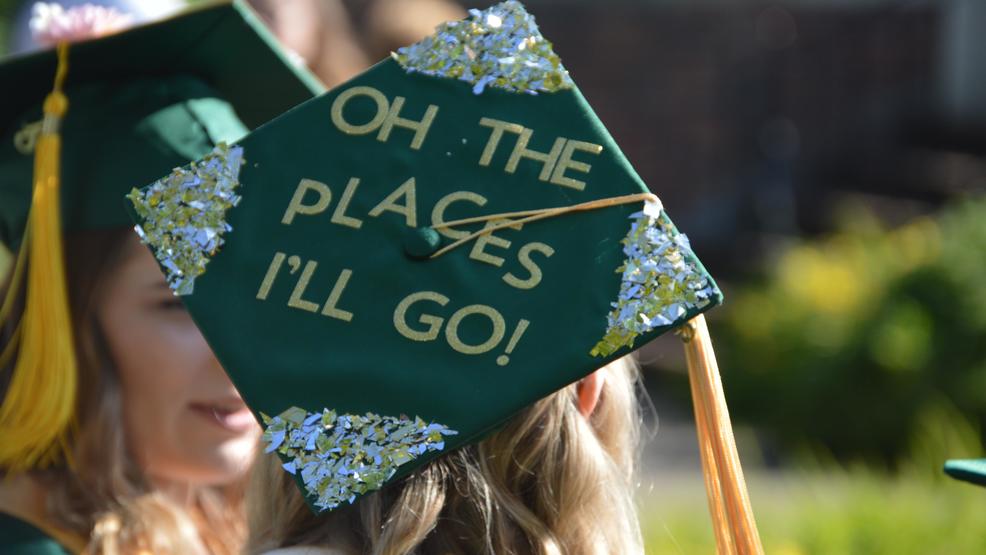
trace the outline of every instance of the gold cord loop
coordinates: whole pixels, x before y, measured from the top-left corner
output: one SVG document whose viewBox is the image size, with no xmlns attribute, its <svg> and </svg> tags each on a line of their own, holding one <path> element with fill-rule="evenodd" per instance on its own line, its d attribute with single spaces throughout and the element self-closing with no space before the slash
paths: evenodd
<svg viewBox="0 0 986 555">
<path fill-rule="evenodd" d="M 592 210 L 643 201 L 660 204 L 659 198 L 651 192 L 604 198 L 573 205 L 494 214 L 466 218 L 432 225 L 433 229 L 444 229 L 454 226 L 498 220 L 507 220 L 496 225 L 485 227 L 440 249 L 429 257 L 433 259 L 437 258 L 448 252 L 479 237 L 507 227 L 514 227 L 527 223 L 575 212 Z M 521 218 L 514 220 L 509 218 Z"/>
</svg>

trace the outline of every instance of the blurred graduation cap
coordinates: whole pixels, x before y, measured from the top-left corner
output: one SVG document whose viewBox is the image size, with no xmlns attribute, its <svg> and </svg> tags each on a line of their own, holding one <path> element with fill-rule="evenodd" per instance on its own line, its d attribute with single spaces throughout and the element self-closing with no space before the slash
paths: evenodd
<svg viewBox="0 0 986 555">
<path fill-rule="evenodd" d="M 298 106 L 233 145 L 221 146 L 199 161 L 131 193 L 138 229 L 244 399 L 264 424 L 267 449 L 278 454 L 315 511 L 332 510 L 409 473 L 440 454 L 481 439 L 516 412 L 721 302 L 721 292 L 586 102 L 523 6 L 511 0 L 438 28 L 436 34 L 398 53 L 330 92 Z"/>
<path fill-rule="evenodd" d="M 57 459 L 72 426 L 76 388 L 75 361 L 65 287 L 61 238 L 64 231 L 131 226 L 123 194 L 211 151 L 217 144 L 238 139 L 259 125 L 323 90 L 312 75 L 292 63 L 250 10 L 241 2 L 222 2 L 185 12 L 169 19 L 38 52 L 4 59 L 0 65 L 0 82 L 5 83 L 0 124 L 0 241 L 20 252 L 0 314 L 0 322 L 20 325 L 14 341 L 3 347 L 0 366 L 13 368 L 0 410 L 0 467 L 13 471 L 41 466 Z M 23 289 L 26 302 L 22 312 L 13 308 L 14 300 Z"/>
<path fill-rule="evenodd" d="M 176 167 L 203 156 L 218 142 L 238 140 L 249 131 L 323 90 L 313 75 L 290 61 L 253 12 L 242 2 L 224 2 L 185 12 L 171 18 L 71 45 L 65 87 L 70 109 L 61 122 L 63 215 L 66 229 L 118 227 L 130 223 L 119 197 L 136 184 L 145 184 Z M 31 197 L 34 143 L 41 130 L 42 101 L 51 90 L 57 64 L 56 50 L 50 50 L 9 58 L 0 65 L 0 81 L 18 85 L 6 87 L 0 113 L 0 241 L 15 246 L 24 228 Z"/>
</svg>

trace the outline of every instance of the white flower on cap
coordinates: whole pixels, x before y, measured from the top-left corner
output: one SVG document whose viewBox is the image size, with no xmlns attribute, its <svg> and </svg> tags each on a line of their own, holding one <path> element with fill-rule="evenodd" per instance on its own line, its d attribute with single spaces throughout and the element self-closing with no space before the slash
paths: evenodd
<svg viewBox="0 0 986 555">
<path fill-rule="evenodd" d="M 73 42 L 110 34 L 128 27 L 132 22 L 133 16 L 110 7 L 88 4 L 72 7 L 67 9 L 58 3 L 38 2 L 33 5 L 30 26 L 33 40 L 38 44 L 44 46 L 52 46 L 60 42 Z"/>
</svg>

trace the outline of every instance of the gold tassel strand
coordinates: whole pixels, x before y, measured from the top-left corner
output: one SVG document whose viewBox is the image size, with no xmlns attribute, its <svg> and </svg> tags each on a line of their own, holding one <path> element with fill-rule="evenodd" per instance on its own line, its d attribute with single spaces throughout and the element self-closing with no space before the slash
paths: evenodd
<svg viewBox="0 0 986 555">
<path fill-rule="evenodd" d="M 718 555 L 736 555 L 736 550 L 731 533 L 732 527 L 729 522 L 725 510 L 719 473 L 711 443 L 710 437 L 711 433 L 706 416 L 706 408 L 702 402 L 703 397 L 698 390 L 698 381 L 690 376 L 689 381 L 694 407 L 695 418 L 703 475 Z M 687 323 L 682 329 L 690 333 L 692 329 Z"/>
<path fill-rule="evenodd" d="M 57 49 L 58 62 L 53 90 L 45 100 L 43 126 L 35 148 L 33 196 L 27 225 L 14 272 L 19 274 L 26 271 L 26 283 L 22 283 L 23 275 L 15 275 L 4 307 L 23 285 L 26 289 L 26 299 L 15 339 L 5 347 L 4 359 L 9 355 L 5 350 L 16 349 L 16 361 L 6 394 L 0 407 L 0 467 L 12 473 L 48 466 L 67 455 L 68 437 L 74 426 L 77 385 L 77 368 L 66 282 L 62 238 L 59 182 L 61 139 L 57 130 L 68 108 L 68 101 L 62 90 L 67 71 L 68 44 L 60 44 Z M 4 313 L 5 320 L 12 316 Z"/>
<path fill-rule="evenodd" d="M 699 315 L 686 324 L 682 334 L 696 415 L 696 421 L 708 496 L 720 555 L 764 555 L 736 447 L 718 368 L 704 315 Z"/>
</svg>

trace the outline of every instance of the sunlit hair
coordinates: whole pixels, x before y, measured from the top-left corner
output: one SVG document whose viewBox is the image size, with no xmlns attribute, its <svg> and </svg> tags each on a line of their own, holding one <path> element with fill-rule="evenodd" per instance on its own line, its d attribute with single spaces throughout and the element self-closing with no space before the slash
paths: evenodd
<svg viewBox="0 0 986 555">
<path fill-rule="evenodd" d="M 78 429 L 73 432 L 69 453 L 74 465 L 60 464 L 44 470 L 34 470 L 31 475 L 47 489 L 47 516 L 57 525 L 91 541 L 85 553 L 92 555 L 119 555 L 137 553 L 161 555 L 233 554 L 239 552 L 245 533 L 242 511 L 242 492 L 231 489 L 197 488 L 192 494 L 191 511 L 181 507 L 153 489 L 128 450 L 125 434 L 120 383 L 96 317 L 97 309 L 109 293 L 107 279 L 122 261 L 126 239 L 133 233 L 128 229 L 79 232 L 65 238 L 69 293 L 79 370 Z M 0 368 L 0 397 L 4 392 L 12 368 Z M 13 325 L 0 331 L 0 346 L 7 344 L 13 331 Z"/>
<path fill-rule="evenodd" d="M 296 545 L 327 546 L 349 554 L 397 555 L 406 554 L 536 554 L 540 555 L 637 554 L 644 552 L 633 498 L 635 469 L 641 418 L 637 401 L 638 367 L 626 357 L 607 366 L 601 400 L 589 420 L 578 411 L 576 386 L 572 385 L 532 405 L 509 420 L 504 427 L 480 443 L 443 455 L 399 482 L 360 499 L 353 505 L 316 517 L 306 505 L 291 476 L 283 470 L 276 456 L 260 454 L 248 489 L 249 553 Z"/>
</svg>

